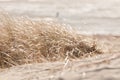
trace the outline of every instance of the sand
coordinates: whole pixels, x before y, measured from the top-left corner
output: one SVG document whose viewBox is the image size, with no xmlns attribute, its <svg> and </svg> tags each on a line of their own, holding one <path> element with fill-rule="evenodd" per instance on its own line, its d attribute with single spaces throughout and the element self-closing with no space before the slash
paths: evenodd
<svg viewBox="0 0 120 80">
<path fill-rule="evenodd" d="M 11 0 L 7 1 L 1 1 L 0 3 L 0 7 L 11 14 L 13 16 L 28 16 L 35 19 L 42 18 L 46 19 L 47 20 L 52 20 L 54 19 L 61 23 L 65 23 L 70 25 L 74 27 L 73 28 L 78 30 L 78 33 L 85 34 L 93 35 L 94 34 L 101 34 L 99 35 L 94 36 L 97 40 L 100 47 L 105 53 L 101 55 L 97 55 L 83 59 L 79 59 L 71 61 L 57 62 L 53 62 L 28 64 L 12 67 L 8 69 L 2 70 L 0 70 L 0 80 L 120 80 L 120 30 L 120 26 L 119 28 L 120 22 L 120 0 L 101 0 L 103 1 L 97 0 L 91 0 L 93 1 L 87 0 L 75 0 L 73 3 L 73 0 L 38 0 L 26 0 L 24 1 L 22 0 L 18 2 L 18 0 Z"/>
<path fill-rule="evenodd" d="M 120 26 L 119 28 L 120 22 L 120 0 L 108 0 L 110 1 L 104 0 L 91 0 L 93 1 L 87 0 L 74 0 L 76 1 L 70 0 L 12 0 L 6 1 L 4 0 L 0 2 L 0 8 L 8 12 L 13 16 L 26 16 L 31 17 L 36 19 L 41 18 L 43 18 L 47 20 L 55 19 L 62 23 L 65 23 L 71 25 L 73 28 L 78 30 L 78 33 L 87 34 L 114 34 L 119 35 L 120 33 Z"/>
</svg>

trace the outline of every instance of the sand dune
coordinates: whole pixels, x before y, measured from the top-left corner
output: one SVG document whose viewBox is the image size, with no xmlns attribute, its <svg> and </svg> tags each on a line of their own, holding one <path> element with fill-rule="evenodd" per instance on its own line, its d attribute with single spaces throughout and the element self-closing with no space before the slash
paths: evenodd
<svg viewBox="0 0 120 80">
<path fill-rule="evenodd" d="M 120 78 L 120 33 L 120 0 L 91 0 L 93 1 L 87 0 L 75 0 L 73 3 L 73 0 L 0 0 L 0 11 L 5 11 L 5 14 L 0 13 L 0 28 L 0 67 L 3 69 L 0 69 L 0 80 L 119 80 Z M 69 57 L 64 54 L 68 49 L 72 53 Z M 81 50 L 83 54 L 79 55 L 73 54 L 73 52 L 77 53 Z M 77 47 L 81 44 L 76 44 L 82 42 L 82 47 Z M 43 55 L 45 53 L 51 53 L 52 55 L 47 54 Z M 59 54 L 55 54 L 57 49 Z M 7 11 L 10 15 L 6 14 Z M 23 53 L 22 55 L 19 53 Z M 10 55 L 7 54 L 10 53 Z"/>
</svg>

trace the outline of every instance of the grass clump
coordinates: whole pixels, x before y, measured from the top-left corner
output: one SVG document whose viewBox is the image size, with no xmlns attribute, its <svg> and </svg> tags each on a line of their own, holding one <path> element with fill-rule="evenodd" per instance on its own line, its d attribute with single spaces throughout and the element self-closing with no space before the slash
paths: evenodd
<svg viewBox="0 0 120 80">
<path fill-rule="evenodd" d="M 73 31 L 68 28 L 64 25 L 53 22 L 44 21 L 44 20 L 37 21 L 26 18 L 18 18 L 10 17 L 9 15 L 0 13 L 0 18 L 0 68 L 7 68 L 13 66 L 24 64 L 39 62 L 52 61 L 64 60 L 66 57 L 67 56 L 71 59 L 79 58 L 84 57 L 88 55 L 96 54 L 100 54 L 102 52 L 96 48 L 96 44 L 93 43 L 93 41 L 85 41 L 83 36 L 77 34 Z"/>
</svg>

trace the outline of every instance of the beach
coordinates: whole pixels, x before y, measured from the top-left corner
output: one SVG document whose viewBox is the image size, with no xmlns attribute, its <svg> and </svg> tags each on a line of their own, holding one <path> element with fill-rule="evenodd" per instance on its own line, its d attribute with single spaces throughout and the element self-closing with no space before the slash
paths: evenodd
<svg viewBox="0 0 120 80">
<path fill-rule="evenodd" d="M 119 80 L 120 78 L 120 64 L 119 66 L 120 58 L 120 26 L 120 1 L 118 0 L 101 0 L 103 1 L 97 0 L 91 0 L 93 1 L 87 0 L 74 0 L 76 1 L 70 0 L 0 0 L 0 11 L 7 13 L 11 16 L 16 17 L 22 17 L 30 19 L 34 21 L 40 20 L 47 21 L 51 21 L 62 24 L 75 31 L 77 34 L 92 38 L 93 39 L 97 42 L 98 46 L 104 53 L 102 54 L 98 54 L 91 57 L 92 56 L 90 56 L 80 59 L 69 60 L 69 59 L 62 61 L 49 62 L 37 63 L 33 63 L 21 65 L 14 66 L 6 69 L 0 69 L 0 80 Z"/>
</svg>

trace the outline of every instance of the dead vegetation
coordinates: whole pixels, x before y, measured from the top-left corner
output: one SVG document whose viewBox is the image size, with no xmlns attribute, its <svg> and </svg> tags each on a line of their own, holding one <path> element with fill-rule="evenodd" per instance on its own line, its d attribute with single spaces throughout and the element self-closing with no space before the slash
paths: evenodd
<svg viewBox="0 0 120 80">
<path fill-rule="evenodd" d="M 59 61 L 63 60 L 67 57 L 69 57 L 71 59 L 80 58 L 95 55 L 93 54 L 98 54 L 102 53 L 97 47 L 94 41 L 91 41 L 86 39 L 82 36 L 77 34 L 64 25 L 59 24 L 54 22 L 50 22 L 42 20 L 40 21 L 34 21 L 30 19 L 26 18 L 17 18 L 11 17 L 8 15 L 4 13 L 1 13 L 0 16 L 0 68 L 7 68 L 13 66 L 24 64 L 33 63 L 43 62 L 50 61 L 55 61 L 59 60 Z"/>
</svg>

